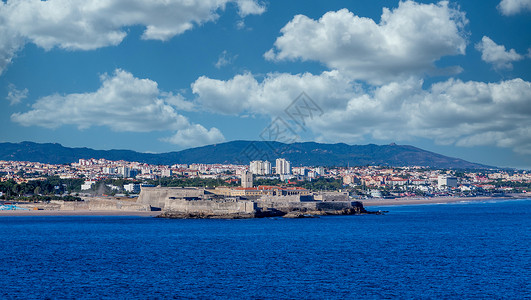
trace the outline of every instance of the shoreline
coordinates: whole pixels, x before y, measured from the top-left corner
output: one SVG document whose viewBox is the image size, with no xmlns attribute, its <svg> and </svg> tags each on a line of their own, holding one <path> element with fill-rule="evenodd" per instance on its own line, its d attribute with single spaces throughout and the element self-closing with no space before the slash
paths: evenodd
<svg viewBox="0 0 531 300">
<path fill-rule="evenodd" d="M 162 211 L 131 211 L 109 210 L 102 211 L 88 210 L 5 210 L 0 212 L 0 217 L 9 216 L 127 216 L 150 217 L 154 217 L 160 214 Z"/>
<path fill-rule="evenodd" d="M 522 195 L 522 197 L 442 197 L 420 198 L 410 198 L 384 199 L 358 200 L 363 203 L 364 207 L 379 206 L 396 206 L 417 205 L 440 204 L 444 204 L 476 202 L 495 201 L 500 201 L 523 200 L 528 199 L 529 195 Z"/>
<path fill-rule="evenodd" d="M 382 199 L 358 200 L 357 201 L 361 202 L 365 208 L 369 207 L 409 206 L 407 205 L 427 205 L 442 204 L 463 203 L 493 201 L 501 201 L 522 200 L 531 199 L 528 195 L 523 195 L 520 197 L 443 197 L 421 198 L 412 198 Z M 0 217 L 27 216 L 124 216 L 147 217 L 155 217 L 161 214 L 161 211 L 132 211 L 110 210 L 4 210 L 0 212 Z"/>
</svg>

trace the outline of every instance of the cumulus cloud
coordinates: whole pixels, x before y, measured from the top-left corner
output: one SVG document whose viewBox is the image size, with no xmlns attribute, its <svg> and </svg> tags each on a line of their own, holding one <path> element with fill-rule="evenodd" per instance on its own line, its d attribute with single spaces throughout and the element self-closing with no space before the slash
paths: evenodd
<svg viewBox="0 0 531 300">
<path fill-rule="evenodd" d="M 428 90 L 422 90 L 422 81 L 410 81 L 403 83 L 392 83 L 378 88 L 372 93 L 363 94 L 348 101 L 345 109 L 328 111 L 314 123 L 312 129 L 320 133 L 323 139 L 333 138 L 337 131 L 342 138 L 359 139 L 365 137 L 406 140 L 413 137 L 420 137 L 432 139 L 441 144 L 452 144 L 464 146 L 493 145 L 512 148 L 516 152 L 531 153 L 531 110 L 529 106 L 531 99 L 531 83 L 518 79 L 503 81 L 498 83 L 466 82 L 450 79 L 444 82 L 435 84 Z"/>
<path fill-rule="evenodd" d="M 239 15 L 243 17 L 252 14 L 262 14 L 265 10 L 265 6 L 258 4 L 253 0 L 191 0 L 187 1 L 171 0 L 166 1 L 128 0 L 89 1 L 83 0 L 51 0 L 47 1 L 33 0 L 17 1 L 0 2 L 0 50 L 0 72 L 8 65 L 16 52 L 27 42 L 31 42 L 47 50 L 57 47 L 70 50 L 90 50 L 108 46 L 114 46 L 120 44 L 127 34 L 123 27 L 137 25 L 146 26 L 141 38 L 151 40 L 167 40 L 196 26 L 217 19 L 219 10 L 223 10 L 228 3 L 234 3 L 238 8 Z"/>
<path fill-rule="evenodd" d="M 303 15 L 297 15 L 281 29 L 281 34 L 274 43 L 274 48 L 265 53 L 265 59 L 276 61 L 299 59 L 303 61 L 309 60 L 321 62 L 330 68 L 348 72 L 352 78 L 366 80 L 373 83 L 382 83 L 386 81 L 406 78 L 412 75 L 418 75 L 435 70 L 434 62 L 447 55 L 464 55 L 468 38 L 464 28 L 468 22 L 464 13 L 455 8 L 450 7 L 447 1 L 442 1 L 436 4 L 419 4 L 412 1 L 400 2 L 398 8 L 392 10 L 384 8 L 379 24 L 368 18 L 360 17 L 345 9 L 324 14 L 318 21 Z"/>
<path fill-rule="evenodd" d="M 503 15 L 507 16 L 514 15 L 520 13 L 524 11 L 531 11 L 531 0 L 503 0 L 498 4 L 498 9 Z"/>
<path fill-rule="evenodd" d="M 232 115 L 237 115 L 243 112 L 263 114 L 281 114 L 297 97 L 303 91 L 317 99 L 327 99 L 316 104 L 331 107 L 339 105 L 348 94 L 354 92 L 359 85 L 335 70 L 336 71 L 326 71 L 319 75 L 315 75 L 308 73 L 294 75 L 283 73 L 270 73 L 260 82 L 250 73 L 236 75 L 231 79 L 224 81 L 201 76 L 192 85 L 192 92 L 197 95 L 196 100 L 203 109 L 217 113 Z"/>
<path fill-rule="evenodd" d="M 523 56 L 517 53 L 514 49 L 506 50 L 505 46 L 496 44 L 493 40 L 484 35 L 481 41 L 475 45 L 475 48 L 482 53 L 481 57 L 483 61 L 491 64 L 497 69 L 512 69 L 513 67 L 512 62 L 522 60 Z"/>
<path fill-rule="evenodd" d="M 249 15 L 258 15 L 263 14 L 266 10 L 266 6 L 262 3 L 258 3 L 254 1 L 248 0 L 239 0 L 237 1 L 238 9 L 238 13 L 241 17 L 245 17 Z"/>
<path fill-rule="evenodd" d="M 19 103 L 26 98 L 27 98 L 29 92 L 28 89 L 18 90 L 14 84 L 9 84 L 8 87 L 8 94 L 6 98 L 10 103 L 10 105 L 14 105 Z"/>
<path fill-rule="evenodd" d="M 55 128 L 66 125 L 74 125 L 81 129 L 85 129 L 94 126 L 106 126 L 115 131 L 144 132 L 176 130 L 178 135 L 181 130 L 185 134 L 191 132 L 207 135 L 206 137 L 196 136 L 197 141 L 207 140 L 215 138 L 222 139 L 223 135 L 215 128 L 208 130 L 198 124 L 193 124 L 184 116 L 179 114 L 175 108 L 175 103 L 185 107 L 182 97 L 160 91 L 156 82 L 149 79 L 142 79 L 136 78 L 129 72 L 118 69 L 111 75 L 101 75 L 102 86 L 96 91 L 91 93 L 85 93 L 61 95 L 57 94 L 38 99 L 27 112 L 14 113 L 11 117 L 13 121 L 25 126 L 39 126 L 49 128 Z"/>
<path fill-rule="evenodd" d="M 199 124 L 195 124 L 185 129 L 180 130 L 174 135 L 170 137 L 162 139 L 163 141 L 168 142 L 179 145 L 182 147 L 194 147 L 212 144 L 223 142 L 225 139 L 222 133 L 215 127 L 208 130 Z"/>
<path fill-rule="evenodd" d="M 224 114 L 264 114 L 272 118 L 281 117 L 287 118 L 284 111 L 302 91 L 306 92 L 324 112 L 321 116 L 313 116 L 311 120 L 307 120 L 306 125 L 317 137 L 321 141 L 358 143 L 368 139 L 389 140 L 406 140 L 418 137 L 432 139 L 439 143 L 463 146 L 492 145 L 511 148 L 519 153 L 531 153 L 531 83 L 520 79 L 515 79 L 496 83 L 468 82 L 452 79 L 432 85 L 428 90 L 422 89 L 423 81 L 411 78 L 405 81 L 393 82 L 376 87 L 358 85 L 339 71 L 329 71 L 316 76 L 308 73 L 294 75 L 281 73 L 269 74 L 260 82 L 249 72 L 224 81 L 201 77 L 193 85 L 193 90 L 200 105 L 209 110 Z"/>
<path fill-rule="evenodd" d="M 7 15 L 4 8 L 7 5 L 3 2 L 0 2 L 0 76 L 6 68 L 12 61 L 15 56 L 16 52 L 22 48 L 24 44 L 24 39 L 10 27 L 7 21 Z"/>
</svg>

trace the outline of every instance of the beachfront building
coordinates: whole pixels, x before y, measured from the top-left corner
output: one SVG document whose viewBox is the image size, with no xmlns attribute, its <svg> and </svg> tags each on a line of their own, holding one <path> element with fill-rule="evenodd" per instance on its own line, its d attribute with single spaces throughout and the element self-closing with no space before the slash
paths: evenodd
<svg viewBox="0 0 531 300">
<path fill-rule="evenodd" d="M 458 184 L 457 183 L 457 178 L 452 176 L 443 175 L 439 175 L 441 176 L 438 176 L 438 188 L 441 189 L 453 188 L 457 188 Z"/>
</svg>

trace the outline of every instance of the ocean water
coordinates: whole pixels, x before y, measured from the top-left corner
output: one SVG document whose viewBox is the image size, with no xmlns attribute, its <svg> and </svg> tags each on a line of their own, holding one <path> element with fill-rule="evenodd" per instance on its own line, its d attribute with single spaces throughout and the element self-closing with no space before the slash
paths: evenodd
<svg viewBox="0 0 531 300">
<path fill-rule="evenodd" d="M 342 216 L 307 219 L 197 220 L 176 220 L 135 217 L 0 217 L 0 299 L 165 299 L 172 298 L 235 299 L 378 299 L 385 298 L 462 299 L 473 298 L 494 299 L 498 298 L 515 299 L 531 298 L 531 200 L 376 208 L 388 210 L 387 215 Z"/>
</svg>

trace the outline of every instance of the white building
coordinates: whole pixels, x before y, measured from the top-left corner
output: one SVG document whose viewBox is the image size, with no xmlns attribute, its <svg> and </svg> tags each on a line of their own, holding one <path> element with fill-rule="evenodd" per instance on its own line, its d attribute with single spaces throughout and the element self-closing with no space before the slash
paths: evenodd
<svg viewBox="0 0 531 300">
<path fill-rule="evenodd" d="M 249 169 L 252 174 L 259 175 L 267 175 L 271 174 L 271 168 L 272 170 L 271 163 L 268 161 L 263 161 L 257 160 L 259 161 L 251 161 L 250 164 L 250 169 Z"/>
<path fill-rule="evenodd" d="M 118 172 L 122 177 L 126 178 L 131 177 L 130 171 L 131 171 L 129 167 L 125 166 L 121 166 L 118 168 Z"/>
<path fill-rule="evenodd" d="M 276 165 L 275 170 L 276 174 L 283 175 L 287 174 L 291 174 L 291 166 L 290 162 L 285 159 L 281 158 L 277 158 L 279 159 L 276 159 Z"/>
<path fill-rule="evenodd" d="M 140 193 L 140 185 L 138 184 L 131 183 L 129 184 L 125 184 L 124 186 L 124 190 L 130 193 Z"/>
<path fill-rule="evenodd" d="M 96 182 L 97 181 L 89 180 L 87 181 L 85 181 L 84 184 L 81 185 L 81 190 L 88 190 L 92 188 L 92 187 Z"/>
<path fill-rule="evenodd" d="M 116 168 L 110 167 L 104 167 L 103 169 L 103 173 L 106 174 L 116 174 Z"/>
<path fill-rule="evenodd" d="M 320 176 L 324 176 L 325 170 L 323 169 L 325 168 L 321 166 L 314 169 L 314 171 Z"/>
<path fill-rule="evenodd" d="M 438 176 L 438 188 L 440 189 L 451 188 L 455 188 L 458 186 L 457 182 L 457 178 L 455 177 L 443 175 L 439 175 L 441 176 Z"/>
<path fill-rule="evenodd" d="M 162 169 L 161 172 L 161 177 L 171 177 L 172 175 L 173 174 L 171 169 Z"/>
<path fill-rule="evenodd" d="M 244 188 L 249 188 L 253 187 L 253 174 L 250 172 L 246 171 L 242 173 L 241 178 L 241 186 Z"/>
</svg>

